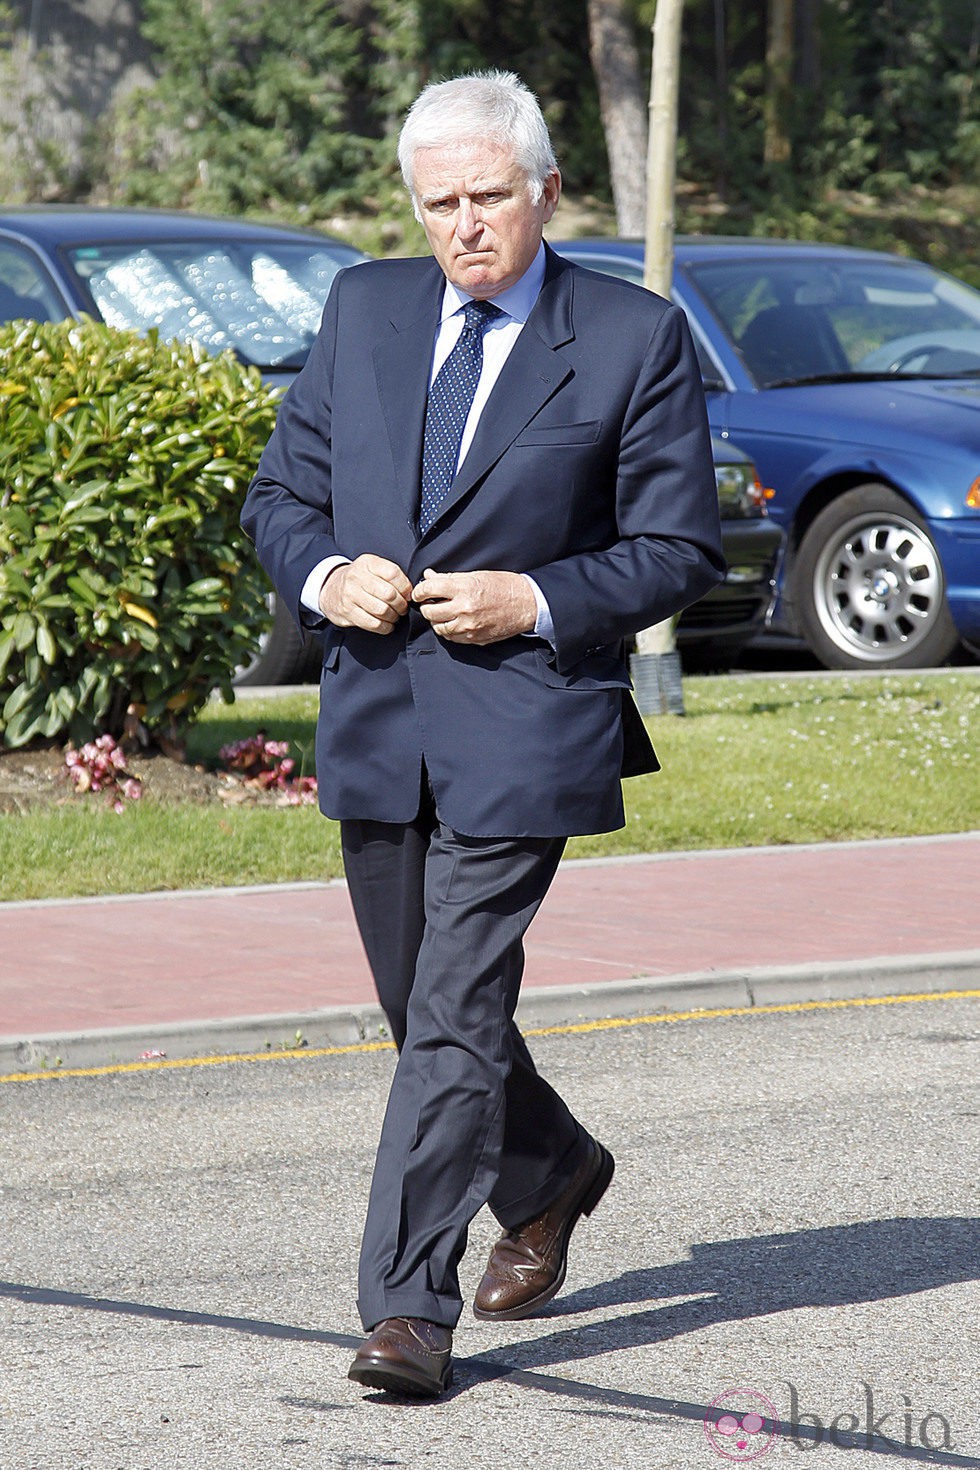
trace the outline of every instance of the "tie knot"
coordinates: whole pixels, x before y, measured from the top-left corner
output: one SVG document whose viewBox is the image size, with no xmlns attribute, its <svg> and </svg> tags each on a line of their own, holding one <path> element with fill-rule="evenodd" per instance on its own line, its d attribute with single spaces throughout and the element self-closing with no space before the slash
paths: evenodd
<svg viewBox="0 0 980 1470">
<path fill-rule="evenodd" d="M 464 308 L 464 331 L 476 329 L 482 332 L 496 318 L 503 314 L 500 308 L 489 301 L 471 300 Z"/>
</svg>

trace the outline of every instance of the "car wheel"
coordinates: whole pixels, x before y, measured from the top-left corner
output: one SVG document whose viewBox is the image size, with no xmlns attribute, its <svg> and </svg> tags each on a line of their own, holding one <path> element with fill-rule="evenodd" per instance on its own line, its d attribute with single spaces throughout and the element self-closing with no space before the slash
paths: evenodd
<svg viewBox="0 0 980 1470">
<path fill-rule="evenodd" d="M 233 682 L 238 687 L 290 684 L 316 680 L 322 658 L 321 650 L 316 639 L 302 636 L 280 599 L 271 591 L 268 598 L 272 619 L 268 632 L 263 636 L 255 659 L 236 674 Z"/>
<path fill-rule="evenodd" d="M 869 483 L 842 494 L 818 515 L 804 537 L 795 564 L 793 591 L 801 626 L 811 650 L 827 668 L 924 668 L 942 663 L 956 647 L 958 636 L 946 603 L 942 565 L 924 522 L 904 498 L 883 484 Z"/>
</svg>

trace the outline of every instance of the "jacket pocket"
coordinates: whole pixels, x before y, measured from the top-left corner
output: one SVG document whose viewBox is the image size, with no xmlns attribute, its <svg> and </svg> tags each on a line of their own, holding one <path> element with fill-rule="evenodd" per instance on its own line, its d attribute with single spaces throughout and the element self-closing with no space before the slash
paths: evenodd
<svg viewBox="0 0 980 1470">
<path fill-rule="evenodd" d="M 317 635 L 323 651 L 323 658 L 321 674 L 334 671 L 338 664 L 341 647 L 343 646 L 345 635 L 345 630 L 330 626 L 328 631 L 319 630 Z"/>
<path fill-rule="evenodd" d="M 628 689 L 632 688 L 627 666 L 619 656 L 599 651 L 587 655 L 564 672 L 559 671 L 543 650 L 535 649 L 539 675 L 549 687 L 585 692 L 598 690 L 619 689 Z"/>
<path fill-rule="evenodd" d="M 530 427 L 514 440 L 515 447 L 546 447 L 586 445 L 597 442 L 602 428 L 602 420 L 568 424 Z"/>
</svg>

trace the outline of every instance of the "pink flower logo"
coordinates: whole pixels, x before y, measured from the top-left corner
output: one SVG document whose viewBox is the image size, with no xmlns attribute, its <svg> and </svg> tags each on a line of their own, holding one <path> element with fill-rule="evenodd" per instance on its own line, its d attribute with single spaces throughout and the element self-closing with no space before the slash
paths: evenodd
<svg viewBox="0 0 980 1470">
<path fill-rule="evenodd" d="M 709 1443 L 720 1456 L 731 1461 L 747 1462 L 758 1458 L 767 1452 L 781 1426 L 773 1404 L 766 1396 L 751 1388 L 727 1389 L 710 1404 L 703 1420 L 704 1430 Z"/>
</svg>

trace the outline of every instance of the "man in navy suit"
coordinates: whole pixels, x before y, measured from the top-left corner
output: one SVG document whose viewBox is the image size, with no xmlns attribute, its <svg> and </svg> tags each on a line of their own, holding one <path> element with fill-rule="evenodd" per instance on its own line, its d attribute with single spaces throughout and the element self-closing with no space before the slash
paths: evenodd
<svg viewBox="0 0 980 1470">
<path fill-rule="evenodd" d="M 522 938 L 552 880 L 567 836 L 623 826 L 621 776 L 658 768 L 630 695 L 622 642 L 637 630 L 668 618 L 705 593 L 723 574 L 715 485 L 700 375 L 682 311 L 644 290 L 570 265 L 542 243 L 562 184 L 538 103 L 513 74 L 489 73 L 430 86 L 416 100 L 401 132 L 399 160 L 434 258 L 369 262 L 336 278 L 315 346 L 284 401 L 242 517 L 277 588 L 301 624 L 317 627 L 325 650 L 316 752 L 321 808 L 338 821 L 355 916 L 399 1053 L 379 1146 L 361 1252 L 358 1305 L 368 1337 L 349 1370 L 355 1382 L 421 1396 L 438 1394 L 450 1383 L 452 1331 L 462 1308 L 457 1272 L 470 1220 L 486 1202 L 503 1228 L 474 1301 L 475 1315 L 489 1321 L 528 1317 L 561 1288 L 573 1226 L 600 1201 L 614 1163 L 537 1071 L 513 1020 L 523 966 Z"/>
</svg>

